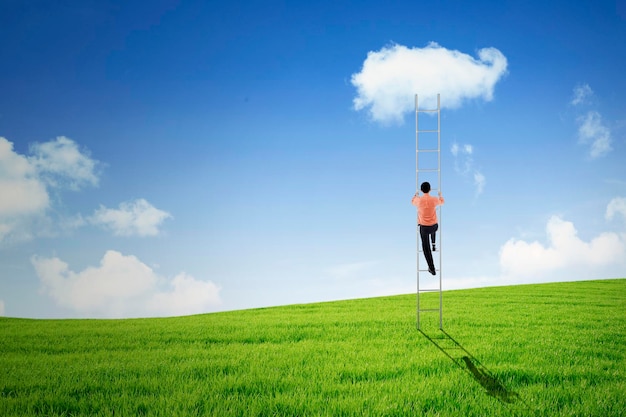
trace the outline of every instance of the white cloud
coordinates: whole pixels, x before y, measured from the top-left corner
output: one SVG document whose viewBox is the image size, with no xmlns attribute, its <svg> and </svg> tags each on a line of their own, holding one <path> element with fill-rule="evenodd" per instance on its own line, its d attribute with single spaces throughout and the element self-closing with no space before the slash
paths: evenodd
<svg viewBox="0 0 626 417">
<path fill-rule="evenodd" d="M 578 132 L 579 142 L 583 144 L 590 144 L 590 156 L 593 158 L 604 156 L 612 150 L 611 143 L 612 142 L 610 129 L 604 125 L 601 115 L 596 111 L 590 111 L 577 119 L 578 125 Z"/>
<path fill-rule="evenodd" d="M 138 199 L 131 202 L 125 202 L 120 204 L 118 209 L 110 209 L 103 206 L 96 210 L 89 220 L 93 224 L 100 225 L 113 231 L 114 235 L 125 236 L 156 236 L 159 232 L 159 227 L 164 220 L 172 217 L 169 213 L 156 208 L 144 199 Z"/>
<path fill-rule="evenodd" d="M 582 104 L 586 102 L 588 97 L 590 97 L 594 94 L 592 90 L 588 84 L 582 84 L 584 85 L 579 85 L 575 87 L 573 93 L 573 97 L 571 103 L 574 106 Z"/>
<path fill-rule="evenodd" d="M 458 143 L 454 142 L 451 147 L 451 152 L 454 157 L 454 166 L 456 172 L 462 175 L 468 175 L 472 171 L 473 165 L 473 159 L 472 155 L 473 151 L 473 147 L 467 144 L 462 147 L 459 146 Z"/>
<path fill-rule="evenodd" d="M 608 220 L 612 220 L 617 214 L 621 214 L 624 220 L 626 220 L 626 198 L 618 197 L 611 200 L 608 205 L 606 210 L 605 217 Z"/>
<path fill-rule="evenodd" d="M 553 216 L 549 220 L 546 227 L 548 242 L 547 246 L 537 241 L 529 242 L 521 240 L 511 239 L 504 244 L 500 251 L 500 264 L 504 273 L 511 276 L 537 276 L 547 272 L 575 267 L 598 267 L 623 262 L 626 258 L 626 242 L 616 233 L 602 233 L 587 243 L 578 237 L 573 223 L 564 220 L 557 216 Z"/>
<path fill-rule="evenodd" d="M 73 141 L 64 137 L 60 137 L 53 141 L 33 145 L 30 149 L 32 155 L 28 156 L 14 152 L 13 143 L 0 136 L 0 197 L 0 242 L 26 240 L 46 232 L 40 226 L 51 223 L 45 218 L 51 204 L 49 194 L 52 187 L 68 187 L 74 190 L 85 184 L 97 185 L 98 178 L 94 170 L 98 163 L 86 154 L 81 152 Z"/>
<path fill-rule="evenodd" d="M 484 175 L 480 172 L 475 170 L 474 175 L 474 181 L 475 191 L 476 195 L 477 195 L 481 194 L 484 190 L 485 185 L 486 183 L 486 179 Z"/>
<path fill-rule="evenodd" d="M 78 190 L 84 185 L 98 186 L 99 179 L 95 171 L 97 167 L 98 162 L 90 158 L 89 154 L 85 151 L 79 150 L 77 144 L 72 140 L 63 136 L 59 136 L 55 140 L 31 145 L 30 150 L 33 155 L 29 159 L 39 172 L 41 177 L 54 186 L 64 185 L 74 190 Z"/>
<path fill-rule="evenodd" d="M 49 197 L 45 186 L 38 178 L 36 169 L 27 158 L 14 152 L 13 148 L 13 144 L 4 138 L 0 136 L 0 197 L 0 220 L 19 215 L 28 215 L 41 212 L 47 208 L 49 204 Z"/>
<path fill-rule="evenodd" d="M 50 198 L 45 184 L 40 180 L 37 170 L 26 157 L 15 152 L 13 148 L 13 144 L 4 138 L 0 136 L 0 242 L 28 240 L 31 236 L 31 229 L 29 220 L 43 215 L 50 205 Z"/>
<path fill-rule="evenodd" d="M 182 315 L 206 312 L 220 304 L 219 288 L 210 281 L 201 281 L 183 273 L 170 280 L 160 277 L 149 267 L 133 256 L 126 256 L 116 251 L 110 250 L 105 253 L 98 267 L 89 267 L 78 273 L 70 270 L 68 264 L 58 258 L 42 258 L 34 256 L 31 260 L 42 285 L 42 290 L 61 306 L 74 310 L 84 316 L 101 317 L 140 317 Z"/>
<path fill-rule="evenodd" d="M 385 123 L 402 121 L 404 114 L 414 110 L 414 96 L 419 93 L 420 108 L 436 108 L 436 94 L 441 93 L 441 108 L 457 108 L 466 100 L 480 98 L 487 101 L 492 100 L 495 85 L 507 72 L 507 58 L 496 48 L 485 48 L 478 50 L 478 60 L 460 51 L 446 49 L 433 42 L 423 48 L 411 48 L 396 44 L 374 51 L 369 52 L 360 72 L 352 74 L 351 81 L 358 91 L 353 103 L 355 110 L 368 109 L 371 117 L 374 121 Z"/>
<path fill-rule="evenodd" d="M 589 156 L 594 159 L 608 154 L 612 149 L 612 134 L 610 129 L 605 123 L 601 115 L 597 110 L 593 109 L 597 103 L 593 103 L 588 99 L 593 96 L 594 92 L 588 84 L 583 84 L 575 87 L 573 91 L 573 97 L 571 101 L 571 105 L 576 106 L 578 115 L 576 119 L 578 140 L 579 144 L 589 145 Z M 587 110 L 583 114 L 583 108 Z"/>
<path fill-rule="evenodd" d="M 454 142 L 451 147 L 451 152 L 454 157 L 454 163 L 455 171 L 462 176 L 468 178 L 473 182 L 475 195 L 476 196 L 480 195 L 484 190 L 486 183 L 486 178 L 474 165 L 473 155 L 474 149 L 471 144 L 465 144 L 461 147 L 458 143 Z"/>
</svg>

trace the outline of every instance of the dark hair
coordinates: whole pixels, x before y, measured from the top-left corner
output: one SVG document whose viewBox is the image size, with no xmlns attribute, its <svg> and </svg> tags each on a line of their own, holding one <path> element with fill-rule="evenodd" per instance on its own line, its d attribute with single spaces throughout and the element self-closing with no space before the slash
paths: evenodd
<svg viewBox="0 0 626 417">
<path fill-rule="evenodd" d="M 424 193 L 428 193 L 431 189 L 430 183 L 428 182 L 423 182 L 421 185 L 421 191 Z"/>
</svg>

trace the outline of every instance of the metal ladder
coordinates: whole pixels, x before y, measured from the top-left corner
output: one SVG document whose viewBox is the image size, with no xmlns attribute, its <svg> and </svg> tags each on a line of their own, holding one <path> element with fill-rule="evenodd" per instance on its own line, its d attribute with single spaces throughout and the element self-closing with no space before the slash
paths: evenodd
<svg viewBox="0 0 626 417">
<path fill-rule="evenodd" d="M 437 108 L 425 110 L 419 108 L 418 97 L 416 93 L 415 101 L 416 147 L 416 190 L 420 191 L 421 182 L 428 181 L 431 185 L 431 195 L 438 193 L 441 189 L 441 142 L 440 95 L 437 93 Z M 442 271 L 441 206 L 437 206 L 437 213 L 439 228 L 436 234 L 437 250 L 432 253 L 437 276 L 431 276 L 422 252 L 419 226 L 417 226 L 417 329 L 421 330 L 422 322 L 421 313 L 439 313 L 439 329 L 443 329 L 442 315 L 443 311 L 442 296 Z M 432 113 L 426 115 L 426 127 L 419 126 L 419 113 Z M 438 300 L 433 301 L 432 296 L 423 297 L 423 293 L 434 293 L 438 295 Z M 433 113 L 436 113 L 436 127 L 432 119 Z M 419 263 L 426 264 L 425 270 Z M 424 301 L 428 301 L 428 305 L 424 305 Z"/>
</svg>

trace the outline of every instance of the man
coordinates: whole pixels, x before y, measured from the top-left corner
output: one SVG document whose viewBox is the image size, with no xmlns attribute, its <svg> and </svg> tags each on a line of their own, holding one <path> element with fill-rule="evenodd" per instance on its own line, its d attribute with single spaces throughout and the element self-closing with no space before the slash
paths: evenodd
<svg viewBox="0 0 626 417">
<path fill-rule="evenodd" d="M 423 252 L 427 262 L 430 274 L 435 275 L 436 273 L 431 250 L 430 243 L 432 240 L 432 250 L 436 251 L 436 233 L 438 229 L 438 223 L 436 211 L 436 206 L 444 204 L 444 200 L 439 190 L 438 197 L 433 197 L 429 195 L 431 188 L 429 182 L 423 182 L 420 188 L 423 194 L 421 197 L 416 192 L 411 201 L 412 205 L 416 206 L 418 210 L 418 224 L 420 228 L 420 234 Z"/>
</svg>

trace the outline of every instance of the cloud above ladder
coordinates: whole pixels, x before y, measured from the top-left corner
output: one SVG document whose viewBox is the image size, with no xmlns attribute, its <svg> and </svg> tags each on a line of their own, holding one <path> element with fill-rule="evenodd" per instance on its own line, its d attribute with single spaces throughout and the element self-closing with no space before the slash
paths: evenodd
<svg viewBox="0 0 626 417">
<path fill-rule="evenodd" d="M 450 50 L 432 42 L 423 48 L 411 48 L 397 44 L 384 47 L 378 51 L 370 51 L 365 59 L 361 71 L 352 75 L 351 82 L 357 90 L 357 94 L 352 103 L 356 111 L 367 109 L 372 120 L 382 123 L 401 123 L 405 114 L 414 110 L 414 94 L 420 94 L 420 108 L 436 108 L 436 94 L 441 93 L 441 108 L 458 108 L 467 100 L 475 99 L 492 100 L 496 83 L 507 73 L 507 59 L 497 48 L 484 48 L 477 51 L 478 59 L 457 50 Z"/>
</svg>

